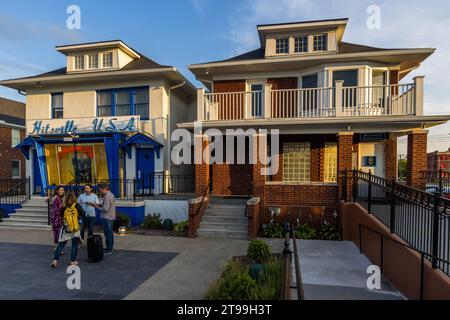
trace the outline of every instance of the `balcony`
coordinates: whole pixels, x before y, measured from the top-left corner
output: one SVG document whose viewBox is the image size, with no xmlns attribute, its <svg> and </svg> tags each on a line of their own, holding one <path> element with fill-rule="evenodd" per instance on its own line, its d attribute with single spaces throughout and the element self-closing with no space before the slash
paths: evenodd
<svg viewBox="0 0 450 320">
<path fill-rule="evenodd" d="M 342 81 L 337 81 L 334 87 L 323 88 L 303 89 L 272 90 L 271 85 L 266 85 L 263 91 L 220 93 L 205 93 L 204 89 L 199 89 L 198 96 L 198 121 L 225 121 L 249 119 L 288 119 L 355 117 L 398 116 L 418 116 L 423 115 L 423 77 L 416 77 L 413 83 L 405 84 L 352 87 L 344 87 Z"/>
</svg>

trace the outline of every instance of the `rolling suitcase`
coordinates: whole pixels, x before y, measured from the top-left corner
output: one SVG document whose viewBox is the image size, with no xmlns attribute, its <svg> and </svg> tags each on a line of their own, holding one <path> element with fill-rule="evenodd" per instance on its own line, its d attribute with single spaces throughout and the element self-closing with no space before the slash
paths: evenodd
<svg viewBox="0 0 450 320">
<path fill-rule="evenodd" d="M 94 235 L 90 237 L 89 237 L 87 241 L 88 261 L 90 263 L 94 263 L 102 261 L 104 253 L 102 237 L 98 235 Z"/>
</svg>

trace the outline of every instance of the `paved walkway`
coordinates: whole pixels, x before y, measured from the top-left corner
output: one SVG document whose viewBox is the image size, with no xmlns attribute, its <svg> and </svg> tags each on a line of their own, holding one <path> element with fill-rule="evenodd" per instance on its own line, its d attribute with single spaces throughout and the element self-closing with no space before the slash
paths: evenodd
<svg viewBox="0 0 450 320">
<path fill-rule="evenodd" d="M 245 255 L 248 242 L 244 240 L 216 239 L 192 239 L 171 237 L 133 236 L 116 237 L 115 252 L 112 256 L 107 257 L 99 264 L 90 265 L 85 262 L 85 248 L 80 249 L 80 266 L 82 274 L 82 290 L 77 292 L 69 291 L 65 286 L 67 277 L 64 266 L 68 257 L 66 256 L 57 270 L 49 269 L 52 258 L 51 233 L 46 231 L 30 231 L 0 230 L 0 299 L 27 299 L 31 298 L 42 299 L 150 299 L 154 300 L 179 299 L 202 299 L 209 286 L 219 275 L 224 265 L 232 256 Z M 275 251 L 281 252 L 283 244 L 281 240 L 269 241 Z M 69 246 L 65 251 L 69 253 Z"/>
<path fill-rule="evenodd" d="M 394 289 L 386 279 L 382 277 L 381 286 L 381 290 L 369 290 L 366 283 L 369 276 L 366 272 L 368 267 L 372 264 L 364 255 L 360 254 L 358 247 L 352 242 L 316 241 L 298 240 L 298 248 L 300 260 L 301 273 L 305 297 L 306 300 L 403 300 L 405 299 L 398 291 Z"/>
</svg>

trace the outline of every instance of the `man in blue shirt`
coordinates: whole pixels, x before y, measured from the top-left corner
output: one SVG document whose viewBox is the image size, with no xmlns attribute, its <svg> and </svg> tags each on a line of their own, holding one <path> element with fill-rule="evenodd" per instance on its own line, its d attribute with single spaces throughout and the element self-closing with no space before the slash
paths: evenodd
<svg viewBox="0 0 450 320">
<path fill-rule="evenodd" d="M 91 237 L 93 234 L 96 218 L 95 205 L 99 205 L 99 200 L 96 194 L 92 193 L 93 188 L 91 184 L 86 184 L 84 189 L 84 193 L 79 196 L 78 202 L 82 207 L 86 213 L 84 220 L 81 227 L 81 236 L 84 241 L 85 232 L 86 226 L 88 230 L 88 237 Z"/>
</svg>

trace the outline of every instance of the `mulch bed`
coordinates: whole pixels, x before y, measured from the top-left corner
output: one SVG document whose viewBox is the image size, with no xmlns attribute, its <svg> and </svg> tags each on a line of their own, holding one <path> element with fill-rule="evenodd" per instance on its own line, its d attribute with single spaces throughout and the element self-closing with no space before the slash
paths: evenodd
<svg viewBox="0 0 450 320">
<path fill-rule="evenodd" d="M 166 231 L 161 229 L 157 230 L 146 229 L 139 227 L 136 227 L 132 228 L 128 228 L 126 234 L 129 235 L 138 235 L 153 236 L 174 237 L 188 237 L 188 232 L 186 231 L 179 233 L 178 233 L 174 231 Z M 95 229 L 96 233 L 102 233 L 103 231 L 104 230 L 100 227 L 96 227 Z"/>
</svg>

